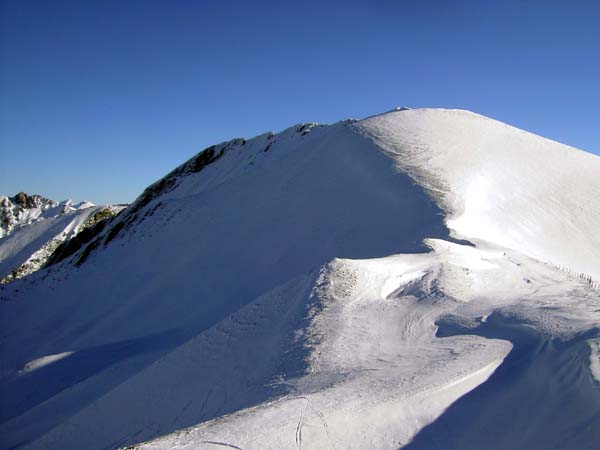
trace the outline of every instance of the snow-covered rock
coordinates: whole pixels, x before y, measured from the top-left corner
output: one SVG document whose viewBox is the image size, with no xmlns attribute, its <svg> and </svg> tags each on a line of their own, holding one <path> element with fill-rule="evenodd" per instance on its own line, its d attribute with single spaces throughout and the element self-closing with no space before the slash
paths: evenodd
<svg viewBox="0 0 600 450">
<path fill-rule="evenodd" d="M 27 225 L 39 219 L 43 212 L 58 206 L 57 202 L 43 197 L 39 195 L 28 195 L 23 192 L 20 192 L 12 197 L 4 196 L 0 196 L 0 238 L 7 236 L 16 228 L 23 225 Z"/>
<path fill-rule="evenodd" d="M 394 111 L 360 121 L 349 120 L 330 125 L 302 124 L 247 140 L 237 139 L 210 147 L 147 188 L 130 207 L 62 251 L 50 267 L 0 288 L 1 304 L 0 442 L 4 448 L 48 449 L 85 448 L 212 449 L 220 446 L 240 449 L 337 448 L 420 449 L 593 448 L 600 440 L 600 392 L 597 379 L 600 318 L 600 244 L 596 227 L 600 220 L 600 158 L 466 111 L 417 109 Z"/>
<path fill-rule="evenodd" d="M 0 284 L 4 284 L 33 273 L 45 265 L 57 249 L 74 237 L 81 231 L 93 225 L 100 220 L 115 216 L 125 206 L 103 206 L 97 207 L 90 202 L 82 202 L 74 207 L 71 200 L 58 203 L 38 195 L 28 195 L 22 192 L 12 197 L 0 196 L 0 214 L 2 225 L 0 229 Z"/>
</svg>

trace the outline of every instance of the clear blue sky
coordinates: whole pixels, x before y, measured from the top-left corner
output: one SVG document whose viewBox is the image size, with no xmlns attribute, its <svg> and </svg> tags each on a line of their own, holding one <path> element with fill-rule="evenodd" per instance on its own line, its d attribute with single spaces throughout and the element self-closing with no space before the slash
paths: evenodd
<svg viewBox="0 0 600 450">
<path fill-rule="evenodd" d="M 396 106 L 465 108 L 591 152 L 600 154 L 600 2 L 596 1 L 329 1 L 91 1 L 67 1 L 2 1 L 0 47 L 0 194 L 12 194 L 22 190 L 59 199 L 90 200 L 97 203 L 132 201 L 144 187 L 210 144 L 238 136 L 250 137 L 268 130 L 277 131 L 302 121 L 332 122 L 349 117 L 361 118 Z"/>
</svg>

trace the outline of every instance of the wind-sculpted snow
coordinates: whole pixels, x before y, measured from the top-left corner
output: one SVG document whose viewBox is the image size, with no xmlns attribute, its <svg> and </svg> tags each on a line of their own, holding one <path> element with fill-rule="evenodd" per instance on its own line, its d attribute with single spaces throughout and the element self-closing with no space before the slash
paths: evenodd
<svg viewBox="0 0 600 450">
<path fill-rule="evenodd" d="M 474 334 L 490 338 L 510 340 L 515 346 L 504 362 L 488 381 L 460 399 L 447 410 L 441 418 L 422 430 L 406 449 L 481 449 L 532 448 L 555 449 L 594 449 L 600 441 L 600 395 L 598 383 L 591 378 L 588 369 L 590 354 L 586 340 L 599 336 L 599 329 L 578 333 L 572 337 L 564 339 L 532 330 L 529 323 L 520 322 L 517 317 L 506 317 L 499 313 L 493 313 L 486 321 L 475 328 L 462 329 L 454 323 L 439 322 L 438 336 L 451 336 L 457 334 Z"/>
<path fill-rule="evenodd" d="M 1 341 L 2 358 L 0 443 L 3 448 L 53 449 L 74 448 L 99 449 L 131 446 L 156 449 L 432 448 L 446 441 L 449 448 L 592 448 L 600 428 L 600 389 L 597 383 L 600 293 L 595 286 L 599 247 L 592 229 L 600 208 L 598 158 L 463 111 L 403 110 L 359 121 L 346 121 L 328 126 L 305 124 L 246 140 L 238 139 L 209 148 L 149 187 L 124 213 L 70 250 L 53 266 L 2 288 Z M 510 429 L 493 443 L 488 435 Z"/>
<path fill-rule="evenodd" d="M 578 273 L 600 280 L 600 234 L 597 227 L 600 222 L 600 157 L 549 140 L 467 111 L 425 109 L 390 113 L 365 120 L 358 125 L 368 137 L 372 137 L 396 162 L 398 168 L 408 173 L 436 197 L 440 205 L 448 214 L 447 224 L 458 236 L 486 240 L 520 251 Z"/>
</svg>

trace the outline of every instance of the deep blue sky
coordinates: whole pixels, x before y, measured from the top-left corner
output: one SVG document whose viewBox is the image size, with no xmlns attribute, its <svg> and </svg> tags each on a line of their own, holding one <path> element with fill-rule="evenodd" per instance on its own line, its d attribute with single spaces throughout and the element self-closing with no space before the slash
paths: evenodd
<svg viewBox="0 0 600 450">
<path fill-rule="evenodd" d="M 249 137 L 270 130 L 277 131 L 302 121 L 332 122 L 349 117 L 361 118 L 396 106 L 465 108 L 588 151 L 600 154 L 600 2 L 596 1 L 360 1 L 92 1 L 67 1 L 2 1 L 0 47 L 0 194 L 13 194 L 20 190 L 59 199 L 89 200 L 99 203 L 132 201 L 146 186 L 206 146 L 237 136 Z"/>
</svg>

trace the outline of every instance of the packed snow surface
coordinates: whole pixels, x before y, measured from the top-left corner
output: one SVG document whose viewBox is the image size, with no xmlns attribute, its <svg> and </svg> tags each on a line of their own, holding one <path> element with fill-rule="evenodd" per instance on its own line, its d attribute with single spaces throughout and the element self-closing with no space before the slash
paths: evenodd
<svg viewBox="0 0 600 450">
<path fill-rule="evenodd" d="M 45 449 L 134 447 L 148 449 L 400 449 L 596 448 L 600 438 L 600 293 L 597 282 L 600 276 L 600 158 L 465 111 L 401 109 L 360 121 L 345 121 L 332 125 L 305 124 L 247 140 L 237 139 L 211 147 L 154 184 L 75 255 L 55 267 L 2 287 L 0 396 L 1 448 Z"/>
</svg>

